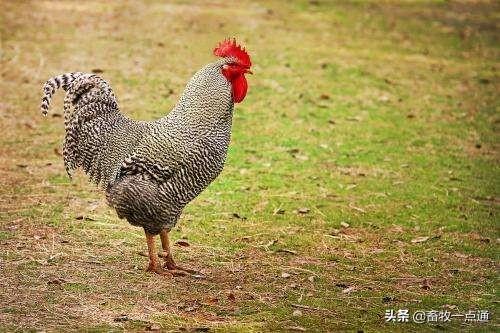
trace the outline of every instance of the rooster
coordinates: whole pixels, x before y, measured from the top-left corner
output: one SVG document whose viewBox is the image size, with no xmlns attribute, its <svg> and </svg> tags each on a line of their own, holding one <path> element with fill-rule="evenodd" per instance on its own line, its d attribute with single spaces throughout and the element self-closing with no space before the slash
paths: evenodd
<svg viewBox="0 0 500 333">
<path fill-rule="evenodd" d="M 45 83 L 41 106 L 42 115 L 47 115 L 53 95 L 58 88 L 65 89 L 64 112 L 65 136 L 63 146 L 64 164 L 70 179 L 74 170 L 81 167 L 91 180 L 105 190 L 107 203 L 115 209 L 119 218 L 125 218 L 130 224 L 144 228 L 147 243 L 149 260 L 148 271 L 163 275 L 183 275 L 197 273 L 189 269 L 183 268 L 174 262 L 169 243 L 169 232 L 176 224 L 184 207 L 205 189 L 222 172 L 230 139 L 234 103 L 239 103 L 245 98 L 248 87 L 245 74 L 250 73 L 251 61 L 246 51 L 233 40 L 228 39 L 219 43 L 213 51 L 219 59 L 197 71 L 187 84 L 177 104 L 166 116 L 154 121 L 134 121 L 121 113 L 113 91 L 107 82 L 97 75 L 78 72 L 68 73 L 53 77 Z M 159 234 L 161 240 L 164 262 L 163 266 L 159 263 L 154 237 Z"/>
</svg>

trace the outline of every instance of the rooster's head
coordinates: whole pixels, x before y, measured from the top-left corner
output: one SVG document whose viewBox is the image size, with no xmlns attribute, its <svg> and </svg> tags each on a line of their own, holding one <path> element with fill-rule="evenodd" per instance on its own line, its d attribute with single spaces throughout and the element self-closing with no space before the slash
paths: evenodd
<svg viewBox="0 0 500 333">
<path fill-rule="evenodd" d="M 236 44 L 236 40 L 227 39 L 219 43 L 217 47 L 214 50 L 214 55 L 228 59 L 228 62 L 222 66 L 222 72 L 229 82 L 231 83 L 234 103 L 238 103 L 242 101 L 246 95 L 248 86 L 245 76 L 246 73 L 253 73 L 250 71 L 251 63 L 250 58 L 244 48 Z"/>
</svg>

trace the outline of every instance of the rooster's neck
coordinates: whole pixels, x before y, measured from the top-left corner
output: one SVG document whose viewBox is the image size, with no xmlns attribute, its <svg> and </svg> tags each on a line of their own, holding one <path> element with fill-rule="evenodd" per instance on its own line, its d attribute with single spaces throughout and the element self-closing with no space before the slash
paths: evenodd
<svg viewBox="0 0 500 333">
<path fill-rule="evenodd" d="M 232 121 L 233 103 L 232 98 L 231 85 L 223 75 L 220 69 L 220 64 L 218 62 L 208 65 L 197 72 L 188 83 L 177 104 L 174 108 L 163 120 L 176 124 L 179 128 L 192 134 L 205 133 L 214 129 L 230 127 Z"/>
</svg>

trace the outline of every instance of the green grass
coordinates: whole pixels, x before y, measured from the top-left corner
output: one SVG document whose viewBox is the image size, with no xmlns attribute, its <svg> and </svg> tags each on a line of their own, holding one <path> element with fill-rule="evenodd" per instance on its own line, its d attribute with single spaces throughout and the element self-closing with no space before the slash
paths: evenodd
<svg viewBox="0 0 500 333">
<path fill-rule="evenodd" d="M 148 329 L 152 324 L 168 331 L 256 332 L 305 329 L 309 331 L 361 330 L 366 331 L 491 331 L 498 329 L 499 197 L 500 182 L 499 149 L 498 5 L 493 2 L 412 1 L 398 2 L 269 1 L 228 3 L 177 1 L 167 5 L 161 2 L 1 2 L 0 161 L 0 331 L 84 329 L 95 332 Z M 231 147 L 223 174 L 186 209 L 171 238 L 188 240 L 190 247 L 175 247 L 175 259 L 204 272 L 208 279 L 164 278 L 146 273 L 145 243 L 142 230 L 130 226 L 105 205 L 103 194 L 80 174 L 71 182 L 66 176 L 59 153 L 64 121 L 59 117 L 42 118 L 37 111 L 43 81 L 61 72 L 103 70 L 102 76 L 112 84 L 124 113 L 136 119 L 156 119 L 171 110 L 189 77 L 210 60 L 212 47 L 226 36 L 236 36 L 249 50 L 254 65 L 246 100 L 236 106 Z M 488 323 L 465 323 L 460 319 L 438 324 L 395 324 L 383 322 L 385 309 L 438 310 L 461 314 L 471 310 L 489 310 L 492 316 Z M 52 113 L 62 114 L 62 97 L 56 97 Z M 424 242 L 414 242 L 419 237 L 429 237 Z"/>
</svg>

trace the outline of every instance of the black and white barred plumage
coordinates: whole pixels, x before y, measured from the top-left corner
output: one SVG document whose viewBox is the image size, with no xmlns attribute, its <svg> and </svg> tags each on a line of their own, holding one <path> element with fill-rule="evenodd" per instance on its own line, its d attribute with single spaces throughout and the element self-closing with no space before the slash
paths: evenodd
<svg viewBox="0 0 500 333">
<path fill-rule="evenodd" d="M 131 224 L 144 227 L 147 232 L 155 235 L 164 229 L 169 230 L 175 225 L 183 208 L 217 177 L 223 167 L 230 139 L 233 107 L 230 82 L 221 74 L 221 67 L 231 60 L 224 58 L 205 66 L 192 77 L 174 109 L 164 117 L 155 121 L 135 121 L 121 114 L 113 91 L 106 81 L 97 75 L 77 72 L 59 75 L 47 81 L 44 86 L 41 108 L 42 114 L 47 115 L 52 96 L 59 87 L 66 91 L 64 102 L 65 138 L 63 148 L 64 164 L 69 175 L 80 166 L 94 183 L 104 186 L 109 204 L 115 208 L 120 218 L 126 218 Z"/>
</svg>

